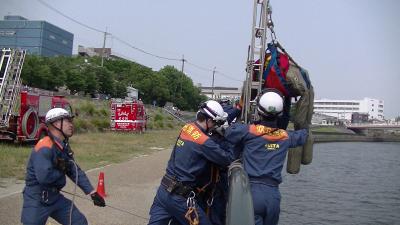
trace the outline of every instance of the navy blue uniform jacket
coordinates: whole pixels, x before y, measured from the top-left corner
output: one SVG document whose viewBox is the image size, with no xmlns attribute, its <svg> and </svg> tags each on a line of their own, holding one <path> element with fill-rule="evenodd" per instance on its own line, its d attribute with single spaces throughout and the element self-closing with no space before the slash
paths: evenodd
<svg viewBox="0 0 400 225">
<path fill-rule="evenodd" d="M 168 176 L 173 177 L 178 181 L 193 187 L 198 187 L 202 185 L 198 183 L 199 181 L 198 177 L 206 174 L 210 166 L 210 162 L 214 163 L 220 166 L 227 167 L 233 160 L 233 155 L 231 151 L 222 149 L 218 144 L 214 142 L 196 122 L 186 124 L 183 128 L 182 128 L 174 149 L 171 154 L 171 156 L 167 166 L 166 172 Z"/>
<path fill-rule="evenodd" d="M 66 174 L 71 180 L 75 182 L 76 174 L 75 166 L 69 160 L 74 159 L 68 155 L 69 150 L 69 146 L 65 146 L 61 141 L 54 137 L 53 139 L 48 136 L 46 136 L 38 142 L 32 151 L 27 167 L 26 182 L 26 186 L 28 190 L 34 188 L 35 190 L 39 190 L 57 188 L 55 189 L 60 190 L 66 185 L 66 175 L 58 169 L 56 167 L 57 158 L 64 158 L 68 162 L 69 170 L 70 172 Z M 77 165 L 78 177 L 77 185 L 83 190 L 85 194 L 89 194 L 94 189 L 85 173 Z"/>
<path fill-rule="evenodd" d="M 290 132 L 277 128 L 273 128 L 260 124 L 255 124 L 247 125 L 235 123 L 225 131 L 225 138 L 235 145 L 240 146 L 242 150 L 243 162 L 244 168 L 247 172 L 250 179 L 255 178 L 262 180 L 263 178 L 268 179 L 272 179 L 279 184 L 282 180 L 281 173 L 288 148 L 296 147 L 305 144 L 308 133 L 306 129 Z"/>
</svg>

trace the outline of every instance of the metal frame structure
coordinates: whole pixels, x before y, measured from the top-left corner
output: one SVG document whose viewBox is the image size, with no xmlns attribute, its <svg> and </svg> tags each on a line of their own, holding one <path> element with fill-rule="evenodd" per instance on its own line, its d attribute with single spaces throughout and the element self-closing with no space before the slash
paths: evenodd
<svg viewBox="0 0 400 225">
<path fill-rule="evenodd" d="M 252 30 L 252 34 L 251 43 L 249 47 L 247 65 L 246 72 L 247 70 L 246 80 L 244 83 L 244 103 L 243 108 L 242 119 L 246 124 L 252 121 L 257 115 L 256 111 L 252 105 L 255 99 L 251 99 L 251 96 L 255 89 L 258 96 L 262 89 L 262 75 L 264 70 L 265 54 L 266 45 L 267 37 L 267 31 L 269 27 L 272 23 L 269 18 L 272 12 L 269 4 L 269 0 L 254 0 L 253 17 Z M 255 81 L 253 81 L 253 73 L 258 70 L 258 79 Z M 255 62 L 259 59 L 258 63 Z"/>
<path fill-rule="evenodd" d="M 20 88 L 21 82 L 20 76 L 26 53 L 25 50 L 4 49 L 0 51 L 1 56 L 0 63 L 0 127 L 8 127 L 10 116 L 14 113 L 16 101 L 20 92 Z"/>
</svg>

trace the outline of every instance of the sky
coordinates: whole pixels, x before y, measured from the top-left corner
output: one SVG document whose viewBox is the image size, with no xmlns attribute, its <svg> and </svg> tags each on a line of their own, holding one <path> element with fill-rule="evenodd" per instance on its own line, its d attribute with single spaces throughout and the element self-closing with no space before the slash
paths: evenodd
<svg viewBox="0 0 400 225">
<path fill-rule="evenodd" d="M 200 83 L 204 86 L 211 86 L 213 67 L 218 71 L 215 75 L 215 86 L 240 87 L 245 77 L 245 68 L 247 56 L 247 49 L 250 44 L 253 7 L 253 0 L 204 0 L 200 1 L 188 0 L 117 0 L 109 1 L 87 0 L 0 0 L 0 17 L 7 15 L 20 15 L 31 20 L 45 20 L 74 34 L 74 47 L 73 54 L 77 54 L 77 45 L 89 47 L 101 47 L 103 43 L 103 33 L 97 31 L 107 31 L 106 47 L 112 48 L 112 52 L 149 67 L 156 71 L 167 65 L 172 65 L 180 70 L 183 64 L 179 61 L 167 60 L 145 54 L 122 43 L 118 39 L 152 54 L 168 58 L 180 59 L 184 56 L 186 60 L 184 71 L 192 79 L 195 84 Z M 400 63 L 396 61 L 400 55 L 400 0 L 337 0 L 333 1 L 311 0 L 270 0 L 273 12 L 272 16 L 278 40 L 292 57 L 303 67 L 308 70 L 316 93 L 316 98 L 343 99 L 362 99 L 366 97 L 384 100 L 386 119 L 400 115 Z M 72 21 L 45 6 L 42 1 L 71 18 L 94 29 L 90 29 Z"/>
</svg>

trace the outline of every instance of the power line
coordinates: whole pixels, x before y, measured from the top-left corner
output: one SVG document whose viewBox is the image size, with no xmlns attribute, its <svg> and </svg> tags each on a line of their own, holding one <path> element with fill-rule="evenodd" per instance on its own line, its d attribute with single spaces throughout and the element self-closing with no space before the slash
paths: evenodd
<svg viewBox="0 0 400 225">
<path fill-rule="evenodd" d="M 95 28 L 85 24 L 67 15 L 48 4 L 42 0 L 36 0 L 40 3 L 50 9 L 56 12 L 66 18 L 80 25 L 97 32 L 104 34 L 104 33 L 107 34 L 111 35 L 112 34 Z M 146 51 L 140 48 L 136 47 L 129 43 L 114 35 L 113 36 L 114 38 L 120 42 L 136 50 L 141 52 L 161 59 L 177 61 L 182 61 L 182 59 L 172 58 L 165 57 L 154 54 Z"/>
<path fill-rule="evenodd" d="M 136 62 L 138 61 L 134 59 L 123 54 L 119 52 L 113 51 L 112 55 L 114 55 L 123 59 L 134 62 Z"/>
<path fill-rule="evenodd" d="M 231 77 L 219 71 L 217 71 L 215 72 L 221 75 L 234 81 L 243 82 L 243 80 L 239 80 Z"/>
<path fill-rule="evenodd" d="M 104 31 L 100 30 L 90 26 L 78 21 L 73 18 L 68 16 L 55 8 L 51 6 L 45 2 L 41 0 L 36 0 L 40 3 L 46 7 L 56 12 L 66 18 L 80 25 L 92 30 L 100 33 L 104 33 Z"/>
<path fill-rule="evenodd" d="M 207 72 L 211 72 L 215 71 L 213 69 L 209 69 L 195 64 L 190 62 L 191 61 L 186 60 L 186 63 L 199 69 Z M 234 81 L 243 82 L 243 80 L 239 80 L 227 75 L 226 74 L 216 70 L 215 73 L 217 73 L 225 77 Z"/>
<path fill-rule="evenodd" d="M 215 70 L 201 66 L 200 66 L 191 62 L 186 59 L 174 58 L 166 57 L 158 55 L 151 53 L 133 45 L 126 41 L 112 34 L 105 31 L 100 30 L 85 24 L 67 15 L 55 8 L 48 4 L 42 0 L 36 0 L 40 3 L 46 7 L 54 11 L 64 17 L 82 26 L 94 31 L 107 35 L 111 35 L 112 38 L 129 47 L 133 49 L 148 55 L 161 59 L 172 61 L 178 61 L 182 62 L 183 61 L 192 66 L 204 71 L 208 72 L 212 72 Z M 215 73 L 217 73 L 225 77 L 234 81 L 242 82 L 242 80 L 239 80 L 231 77 L 219 71 L 215 71 Z"/>
<path fill-rule="evenodd" d="M 114 35 L 112 35 L 114 39 L 130 47 L 131 48 L 132 48 L 143 53 L 157 58 L 173 61 L 182 61 L 182 59 L 175 58 L 171 58 L 157 55 L 146 51 L 140 48 L 136 47 L 129 43 L 125 41 Z"/>
<path fill-rule="evenodd" d="M 191 61 L 186 60 L 186 63 L 195 67 L 201 70 L 208 71 L 206 72 L 211 72 L 214 70 L 211 69 L 196 65 L 196 64 L 189 62 Z"/>
</svg>

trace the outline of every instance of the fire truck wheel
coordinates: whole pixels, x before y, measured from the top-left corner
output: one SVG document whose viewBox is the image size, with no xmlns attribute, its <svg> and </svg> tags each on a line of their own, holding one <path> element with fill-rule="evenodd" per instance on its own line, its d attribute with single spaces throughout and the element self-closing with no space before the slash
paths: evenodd
<svg viewBox="0 0 400 225">
<path fill-rule="evenodd" d="M 25 136 L 30 139 L 36 138 L 35 137 L 39 127 L 39 119 L 37 114 L 33 108 L 29 108 L 29 110 L 27 110 L 22 119 L 22 131 Z M 29 127 L 29 132 L 28 129 L 28 125 L 31 126 L 33 125 L 33 128 Z M 33 123 L 31 122 L 33 119 Z"/>
</svg>

